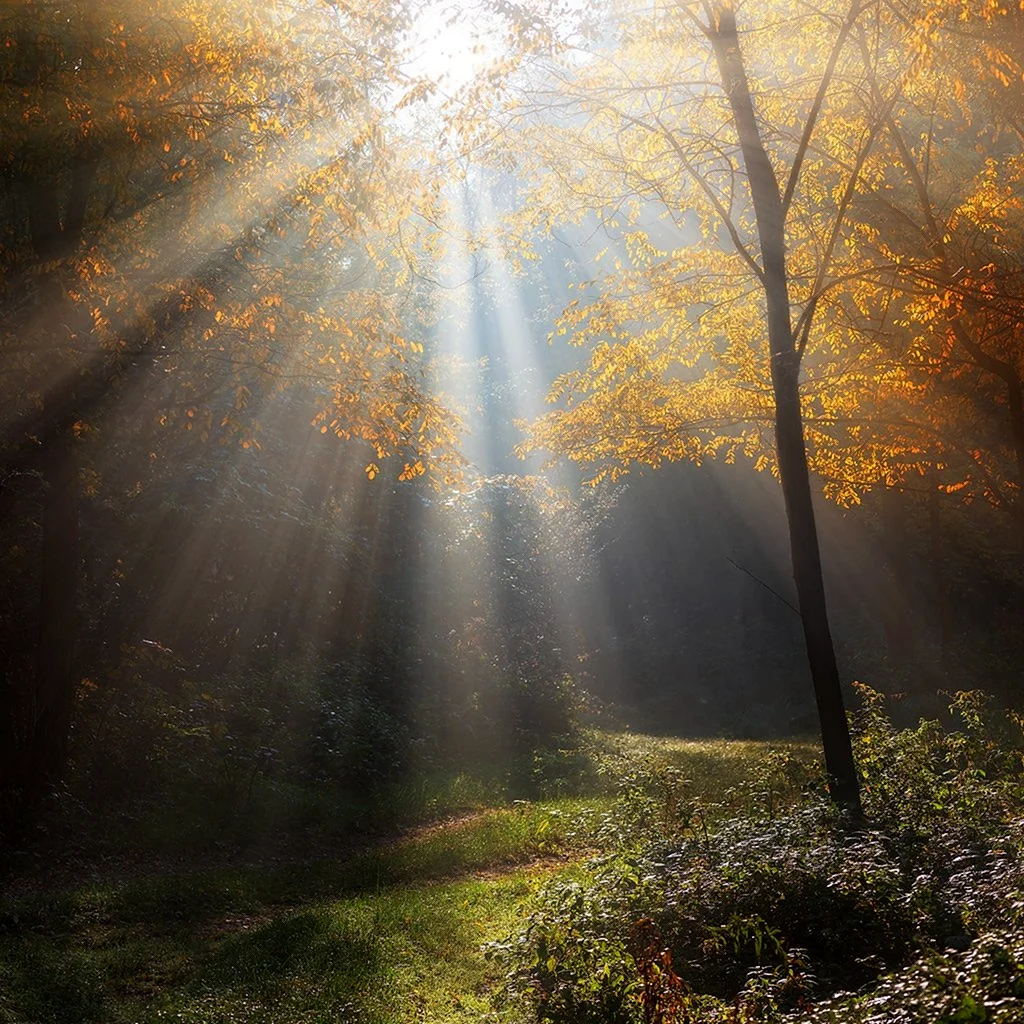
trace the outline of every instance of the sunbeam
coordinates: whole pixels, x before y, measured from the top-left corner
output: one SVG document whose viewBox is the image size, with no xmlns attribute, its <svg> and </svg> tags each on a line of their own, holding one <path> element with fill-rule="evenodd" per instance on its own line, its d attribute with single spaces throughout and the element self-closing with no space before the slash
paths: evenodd
<svg viewBox="0 0 1024 1024">
<path fill-rule="evenodd" d="M 768 0 L 109 0 L 16 0 L 0 8 L 0 1023 L 381 1022 L 548 1024 L 860 1024 L 887 1021 L 1006 1024 L 1024 1019 L 1022 726 L 1024 435 L 1024 6 L 977 0 Z"/>
</svg>

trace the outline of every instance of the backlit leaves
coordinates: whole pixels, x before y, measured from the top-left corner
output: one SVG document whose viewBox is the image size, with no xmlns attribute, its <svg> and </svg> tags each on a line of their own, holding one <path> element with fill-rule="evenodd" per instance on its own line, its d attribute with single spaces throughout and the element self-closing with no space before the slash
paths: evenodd
<svg viewBox="0 0 1024 1024">
<path fill-rule="evenodd" d="M 401 453 L 441 481 L 459 473 L 458 419 L 427 391 L 423 343 L 409 333 L 421 320 L 409 312 L 424 300 L 409 283 L 408 254 L 399 242 L 399 229 L 428 209 L 433 198 L 395 121 L 395 112 L 425 99 L 426 88 L 399 92 L 398 37 L 407 21 L 403 5 L 380 0 L 354 8 L 324 0 L 163 0 L 143 5 L 111 0 L 55 5 L 29 0 L 0 12 L 5 72 L 0 89 L 0 166 L 16 185 L 2 255 L 5 308 L 18 309 L 0 340 L 5 371 L 23 374 L 22 396 L 30 406 L 60 375 L 108 373 L 112 403 L 134 369 L 145 370 L 154 421 L 188 429 L 203 417 L 203 436 L 253 448 L 260 410 L 286 387 L 307 394 L 310 420 L 341 437 L 359 440 L 380 459 Z M 20 213 L 42 191 L 59 213 L 75 193 L 75 162 L 89 166 L 83 229 L 75 246 L 55 256 L 40 252 Z M 182 416 L 182 402 L 194 404 L 197 416 Z M 55 296 L 67 310 L 54 316 Z"/>
<path fill-rule="evenodd" d="M 742 9 L 741 39 L 766 142 L 781 186 L 792 185 L 786 232 L 793 323 L 803 352 L 802 398 L 809 461 L 831 499 L 855 504 L 865 490 L 936 473 L 947 492 L 1002 502 L 1017 489 L 1008 422 L 999 423 L 1001 382 L 984 369 L 988 355 L 1021 373 L 1021 142 L 1008 101 L 1021 84 L 1017 10 L 990 4 L 923 5 L 907 10 L 826 2 L 811 8 L 782 1 L 767 10 Z M 540 450 L 590 466 L 593 481 L 668 460 L 751 457 L 758 469 L 774 471 L 771 386 L 758 253 L 747 184 L 728 107 L 699 24 L 704 8 L 687 4 L 632 5 L 616 4 L 597 51 L 568 50 L 527 73 L 505 113 L 514 130 L 493 142 L 497 162 L 531 176 L 531 187 L 510 233 L 524 239 L 556 222 L 580 225 L 605 244 L 593 259 L 596 275 L 564 309 L 551 334 L 589 351 L 582 368 L 557 378 L 548 397 L 554 409 L 532 426 L 522 454 Z M 926 224 L 893 137 L 902 132 L 931 196 L 942 197 L 936 228 Z M 960 143 L 972 134 L 986 153 L 998 135 L 1004 156 L 986 160 Z M 801 157 L 799 145 L 815 95 L 822 107 Z M 967 89 L 967 67 L 992 86 Z M 965 331 L 983 353 L 971 355 L 961 339 Z M 831 56 L 836 71 L 819 93 Z M 993 136 L 991 110 L 1002 111 Z"/>
</svg>

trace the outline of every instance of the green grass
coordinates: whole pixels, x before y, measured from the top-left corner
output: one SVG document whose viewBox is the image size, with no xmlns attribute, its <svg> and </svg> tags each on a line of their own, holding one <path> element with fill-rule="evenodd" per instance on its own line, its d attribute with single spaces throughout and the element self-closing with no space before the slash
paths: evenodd
<svg viewBox="0 0 1024 1024">
<path fill-rule="evenodd" d="M 417 887 L 403 886 L 275 911 L 272 915 L 233 913 L 209 919 L 203 927 L 190 931 L 173 928 L 169 934 L 126 924 L 94 922 L 69 936 L 40 936 L 4 943 L 0 1019 L 6 1022 L 205 1022 L 434 1021 L 465 1020 L 465 1012 L 483 1012 L 489 985 L 488 966 L 479 953 L 480 944 L 512 929 L 521 903 L 533 889 L 541 872 L 519 871 L 499 877 Z"/>
<path fill-rule="evenodd" d="M 494 810 L 351 859 L 180 874 L 21 900 L 0 912 L 0 1022 L 7 1024 L 178 1021 L 462 1020 L 460 1007 L 480 1007 L 488 976 L 479 945 L 510 930 L 520 901 L 552 866 L 514 867 L 558 849 L 562 841 L 558 806 L 540 805 Z"/>
<path fill-rule="evenodd" d="M 598 733 L 596 738 L 603 775 L 617 781 L 620 787 L 625 780 L 636 779 L 640 785 L 655 786 L 669 779 L 683 790 L 688 798 L 728 808 L 749 800 L 751 786 L 773 774 L 785 774 L 783 766 L 786 761 L 806 772 L 820 759 L 820 749 L 816 741 L 801 739 L 767 741 L 718 739 L 689 740 L 627 733 Z"/>
<path fill-rule="evenodd" d="M 607 788 L 586 797 L 494 808 L 440 827 L 422 829 L 369 852 L 344 858 L 178 873 L 31 897 L 0 905 L 0 1024 L 155 1024 L 159 1022 L 241 1022 L 281 1024 L 478 1021 L 489 1009 L 488 991 L 494 981 L 480 945 L 511 933 L 531 892 L 554 871 L 571 870 L 569 860 L 587 845 L 586 829 L 573 825 L 609 804 Z M 605 733 L 597 741 L 609 772 L 646 772 L 670 765 L 686 777 L 692 790 L 710 801 L 739 783 L 764 756 L 767 744 L 748 742 L 690 742 Z M 795 746 L 797 756 L 812 756 L 807 746 Z"/>
<path fill-rule="evenodd" d="M 201 856 L 221 847 L 250 848 L 266 844 L 269 836 L 276 848 L 293 849 L 299 836 L 302 841 L 336 845 L 356 836 L 392 831 L 398 826 L 500 805 L 503 797 L 500 779 L 475 777 L 466 773 L 437 773 L 399 782 L 363 795 L 331 784 L 301 785 L 282 779 L 257 778 L 250 792 L 235 795 L 185 787 L 170 800 L 140 811 L 135 808 L 125 819 L 113 814 L 108 820 L 72 822 L 87 828 L 89 849 L 111 855 L 127 847 L 149 856 Z M 83 840 L 73 829 L 65 838 L 73 844 Z"/>
</svg>

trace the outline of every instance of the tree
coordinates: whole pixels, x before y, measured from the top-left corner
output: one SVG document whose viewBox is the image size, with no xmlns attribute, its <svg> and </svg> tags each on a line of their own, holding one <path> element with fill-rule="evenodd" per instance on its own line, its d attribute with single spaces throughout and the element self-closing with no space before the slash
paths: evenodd
<svg viewBox="0 0 1024 1024">
<path fill-rule="evenodd" d="M 424 385 L 421 342 L 407 335 L 403 308 L 411 301 L 404 264 L 388 254 L 388 238 L 425 197 L 389 126 L 394 107 L 417 98 L 405 92 L 394 54 L 406 19 L 400 5 L 384 0 L 356 14 L 328 2 L 200 3 L 166 0 L 142 7 L 115 0 L 55 5 L 33 1 L 6 7 L 0 20 L 4 52 L 1 84 L 5 327 L 0 335 L 0 371 L 5 398 L 0 451 L 6 499 L 40 479 L 39 600 L 34 676 L 4 680 L 2 787 L 36 803 L 62 774 L 73 691 L 79 563 L 77 504 L 90 443 L 111 447 L 107 431 L 149 433 L 153 427 L 197 435 L 207 443 L 250 450 L 258 446 L 259 419 L 286 387 L 306 397 L 305 423 L 364 444 L 371 479 L 384 458 L 398 454 L 402 476 L 458 473 L 458 421 Z"/>
<path fill-rule="evenodd" d="M 793 191 L 788 184 L 783 194 L 761 135 L 748 82 L 733 9 L 705 7 L 707 22 L 701 25 L 712 44 L 723 90 L 729 100 L 749 187 L 761 257 L 758 276 L 764 292 L 775 417 L 776 451 L 789 528 L 793 571 L 822 733 L 831 795 L 835 801 L 854 810 L 860 810 L 859 787 L 826 608 L 824 583 L 805 447 L 799 384 L 800 349 L 793 331 L 786 252 L 786 201 Z M 799 150 L 790 173 L 794 186 L 799 172 Z M 814 127 L 814 116 L 808 117 L 803 135 L 809 139 Z M 852 23 L 859 12 L 856 2 L 844 27 Z M 845 34 L 841 31 L 832 53 L 838 54 Z M 818 89 L 827 88 L 830 75 L 826 72 Z"/>
<path fill-rule="evenodd" d="M 872 159 L 875 169 L 851 213 L 865 268 L 860 330 L 884 331 L 904 350 L 896 354 L 920 384 L 919 398 L 903 415 L 931 437 L 933 469 L 942 488 L 963 498 L 980 499 L 1021 516 L 1021 486 L 1024 479 L 1024 312 L 1020 301 L 1024 221 L 1024 134 L 1017 119 L 1024 88 L 1024 50 L 1020 45 L 1023 12 L 987 5 L 933 9 L 921 45 L 928 60 L 891 107 Z M 856 41 L 868 67 L 879 67 L 878 45 L 861 32 Z M 876 70 L 867 81 L 876 101 L 881 89 Z"/>
<path fill-rule="evenodd" d="M 847 246 L 851 205 L 859 194 L 878 135 L 888 120 L 903 79 L 915 72 L 913 51 L 893 69 L 868 66 L 855 43 L 866 20 L 890 42 L 908 35 L 892 12 L 856 2 L 793 11 L 779 4 L 771 23 L 741 30 L 732 4 L 665 4 L 641 11 L 620 8 L 599 49 L 580 39 L 553 55 L 541 80 L 532 68 L 521 96 L 506 107 L 518 148 L 500 158 L 538 176 L 522 219 L 528 232 L 560 220 L 587 224 L 609 242 L 594 277 L 560 316 L 556 332 L 593 347 L 586 367 L 557 378 L 549 398 L 560 407 L 533 425 L 524 451 L 544 450 L 595 466 L 592 481 L 665 460 L 746 454 L 780 477 L 787 510 L 793 568 L 833 797 L 853 809 L 859 806 L 858 788 L 826 609 L 808 466 L 822 473 L 841 501 L 921 459 L 920 437 L 873 430 L 869 410 L 895 406 L 919 386 L 905 367 L 886 357 L 885 345 L 849 329 L 851 297 L 838 283 L 857 279 L 865 268 Z"/>
</svg>

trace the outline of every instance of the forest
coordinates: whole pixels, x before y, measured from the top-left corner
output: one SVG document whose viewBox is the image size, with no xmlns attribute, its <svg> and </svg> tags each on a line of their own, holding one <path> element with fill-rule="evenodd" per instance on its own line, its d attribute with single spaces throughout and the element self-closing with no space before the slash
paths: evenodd
<svg viewBox="0 0 1024 1024">
<path fill-rule="evenodd" d="M 1024 0 L 1 0 L 0 22 L 0 1024 L 457 1024 L 1017 1024 L 1024 1008 Z"/>
</svg>

